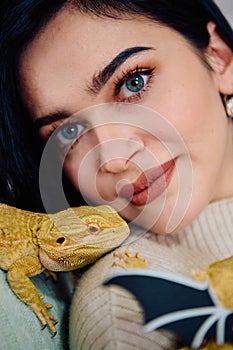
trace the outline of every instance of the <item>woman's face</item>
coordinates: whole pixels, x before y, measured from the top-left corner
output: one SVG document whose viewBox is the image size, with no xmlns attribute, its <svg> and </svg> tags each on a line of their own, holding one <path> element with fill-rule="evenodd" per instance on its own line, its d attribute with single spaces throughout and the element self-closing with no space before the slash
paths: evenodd
<svg viewBox="0 0 233 350">
<path fill-rule="evenodd" d="M 59 13 L 37 36 L 27 47 L 21 56 L 20 71 L 22 84 L 21 88 L 23 99 L 33 118 L 43 139 L 47 140 L 56 128 L 55 142 L 64 161 L 64 169 L 69 179 L 84 196 L 94 202 L 110 203 L 127 219 L 159 233 L 177 230 L 189 224 L 204 208 L 210 202 L 233 195 L 232 129 L 231 122 L 227 117 L 219 94 L 221 77 L 219 71 L 211 71 L 185 39 L 173 30 L 139 17 L 123 20 L 103 19 L 80 14 L 66 9 Z M 208 55 L 210 62 L 218 65 L 216 54 L 212 55 L 210 49 Z M 173 228 L 168 229 L 167 225 L 173 214 Z M 67 118 L 73 115 L 70 122 Z"/>
</svg>

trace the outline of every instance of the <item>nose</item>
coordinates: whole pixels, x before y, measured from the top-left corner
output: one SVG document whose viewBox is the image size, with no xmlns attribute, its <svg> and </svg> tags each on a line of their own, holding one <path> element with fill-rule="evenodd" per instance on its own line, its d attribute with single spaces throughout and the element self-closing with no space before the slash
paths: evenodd
<svg viewBox="0 0 233 350">
<path fill-rule="evenodd" d="M 128 167 L 128 163 L 127 159 L 119 158 L 115 158 L 113 159 L 112 159 L 103 163 L 100 167 L 101 172 L 117 174 L 118 173 L 124 172 L 126 171 Z"/>
<path fill-rule="evenodd" d="M 99 171 L 106 173 L 111 173 L 115 174 L 127 171 L 135 156 L 144 148 L 144 144 L 142 139 L 135 133 L 137 132 L 130 127 L 126 126 L 109 125 L 111 126 L 103 126 L 96 128 L 95 133 L 98 141 L 99 149 Z"/>
</svg>

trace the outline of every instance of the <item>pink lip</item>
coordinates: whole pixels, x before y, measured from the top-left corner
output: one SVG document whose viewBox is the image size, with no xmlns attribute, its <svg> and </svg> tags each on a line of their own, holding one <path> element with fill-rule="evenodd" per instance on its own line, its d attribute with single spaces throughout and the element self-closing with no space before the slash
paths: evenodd
<svg viewBox="0 0 233 350">
<path fill-rule="evenodd" d="M 119 195 L 124 198 L 129 199 L 132 204 L 136 206 L 141 206 L 151 202 L 152 201 L 163 193 L 169 185 L 175 165 L 175 161 L 173 159 L 164 163 L 160 166 L 150 169 L 142 173 L 136 180 L 136 181 L 131 184 L 124 185 L 120 190 Z"/>
</svg>

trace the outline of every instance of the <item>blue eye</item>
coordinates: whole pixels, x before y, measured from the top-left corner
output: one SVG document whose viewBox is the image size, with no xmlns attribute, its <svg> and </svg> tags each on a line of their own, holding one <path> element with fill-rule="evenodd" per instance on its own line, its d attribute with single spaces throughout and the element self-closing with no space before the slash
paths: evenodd
<svg viewBox="0 0 233 350">
<path fill-rule="evenodd" d="M 130 76 L 125 78 L 123 83 L 119 86 L 118 91 L 118 96 L 120 100 L 135 98 L 141 94 L 146 89 L 151 78 L 152 72 L 152 70 L 148 70 L 140 74 L 140 73 L 135 74 L 131 74 Z"/>
<path fill-rule="evenodd" d="M 76 138 L 77 138 L 78 134 L 79 134 L 79 130 L 77 125 L 75 124 L 69 124 L 67 125 L 63 125 L 65 126 L 61 127 L 61 134 L 64 138 L 68 140 L 72 140 Z"/>
<path fill-rule="evenodd" d="M 64 144 L 68 144 L 75 140 L 79 137 L 84 128 L 85 127 L 79 124 L 72 124 L 66 123 L 68 124 L 64 124 L 58 128 L 56 137 L 57 137 L 60 143 Z"/>
<path fill-rule="evenodd" d="M 144 69 L 137 67 L 135 71 L 130 70 L 123 74 L 123 78 L 119 79 L 116 83 L 115 96 L 118 102 L 135 102 L 141 99 L 142 97 L 148 90 L 154 74 L 155 67 L 150 69 Z"/>
<path fill-rule="evenodd" d="M 144 86 L 145 85 L 143 77 L 144 76 L 138 75 L 134 76 L 133 76 L 126 80 L 125 85 L 127 89 L 131 92 L 135 92 L 133 93 L 140 91 Z"/>
</svg>

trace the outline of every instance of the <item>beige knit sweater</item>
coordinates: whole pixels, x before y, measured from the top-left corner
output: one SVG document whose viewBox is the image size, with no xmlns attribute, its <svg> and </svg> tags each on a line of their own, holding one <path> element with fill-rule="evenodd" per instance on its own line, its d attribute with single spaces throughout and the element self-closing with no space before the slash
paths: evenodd
<svg viewBox="0 0 233 350">
<path fill-rule="evenodd" d="M 99 261 L 84 274 L 79 283 L 75 293 L 71 307 L 70 324 L 70 350 L 127 350 L 136 349 L 147 350 L 175 349 L 172 335 L 164 331 L 156 331 L 149 333 L 143 332 L 143 315 L 140 306 L 131 294 L 117 286 L 105 287 L 101 285 L 104 278 L 123 269 L 112 265 L 114 258 L 111 252 Z M 206 210 L 188 227 L 177 234 L 168 236 L 164 236 L 147 233 L 142 235 L 139 228 L 135 228 L 126 244 L 119 249 L 123 252 L 127 247 L 132 253 L 139 252 L 141 256 L 149 258 L 149 268 L 153 270 L 167 271 L 179 274 L 191 278 L 193 269 L 199 269 L 204 270 L 210 263 L 233 255 L 233 198 L 216 203 L 210 204 Z"/>
</svg>

